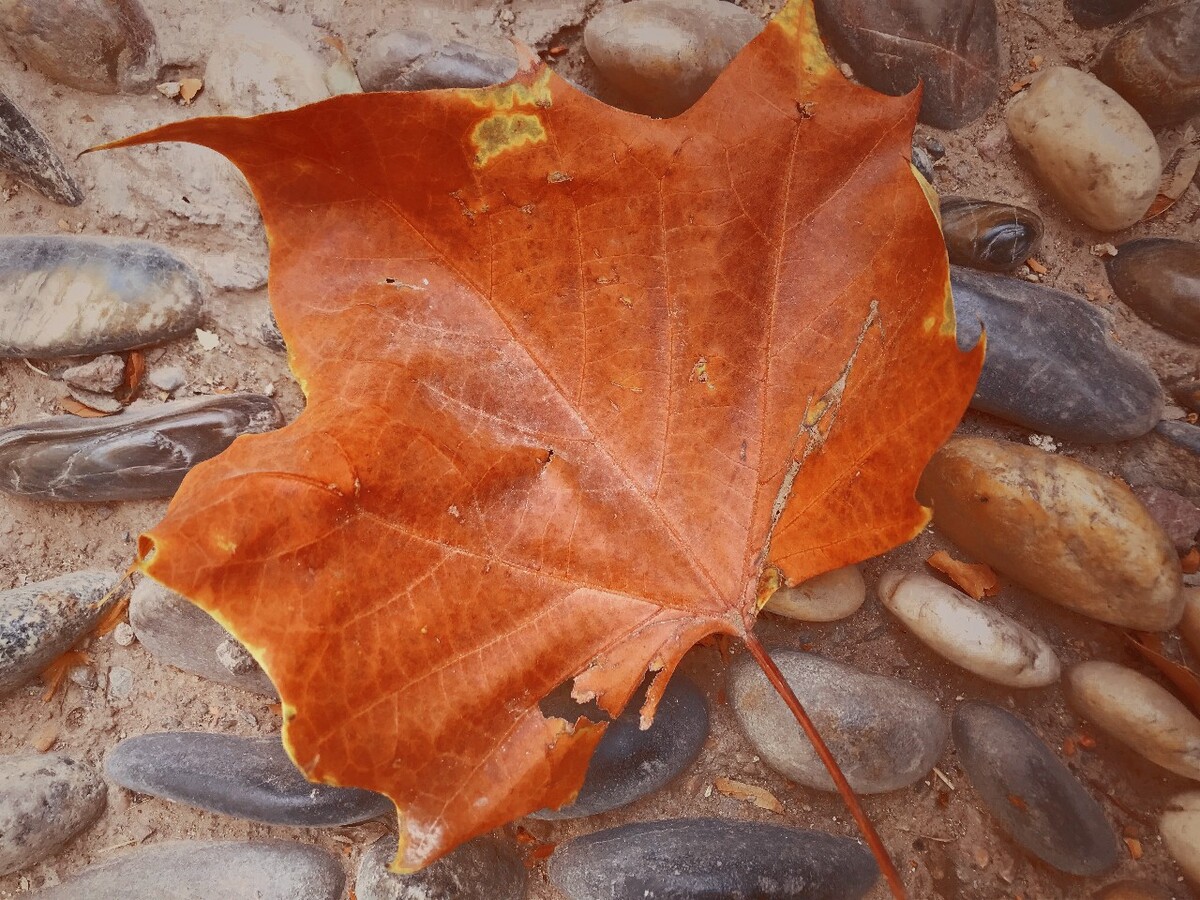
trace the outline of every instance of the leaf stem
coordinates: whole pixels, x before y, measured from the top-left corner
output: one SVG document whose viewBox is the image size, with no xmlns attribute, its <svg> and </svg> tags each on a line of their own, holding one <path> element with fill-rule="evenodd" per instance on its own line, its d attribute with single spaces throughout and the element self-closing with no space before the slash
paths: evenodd
<svg viewBox="0 0 1200 900">
<path fill-rule="evenodd" d="M 907 900 L 907 892 L 886 848 L 832 754 L 788 683 L 772 659 L 752 632 L 748 630 L 741 636 L 748 650 L 797 720 L 824 764 L 862 833 L 888 884 L 895 900 Z"/>
</svg>

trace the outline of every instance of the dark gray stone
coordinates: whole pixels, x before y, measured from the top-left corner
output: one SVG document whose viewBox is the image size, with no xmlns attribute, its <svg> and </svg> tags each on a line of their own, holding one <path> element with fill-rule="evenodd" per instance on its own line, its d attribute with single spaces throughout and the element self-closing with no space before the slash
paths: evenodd
<svg viewBox="0 0 1200 900">
<path fill-rule="evenodd" d="M 181 732 L 134 736 L 118 743 L 108 755 L 104 767 L 109 778 L 127 789 L 238 818 L 271 824 L 305 827 L 331 827 L 357 823 L 394 811 L 394 804 L 383 795 L 361 789 L 332 787 L 309 782 L 288 756 L 278 737 L 244 738 L 231 735 Z"/>
<path fill-rule="evenodd" d="M 528 872 L 510 845 L 488 836 L 478 838 L 464 845 L 422 871 L 408 875 L 395 875 L 386 869 L 396 855 L 397 839 L 393 836 L 386 836 L 373 844 L 364 854 L 359 867 L 355 888 L 356 900 L 523 900 Z"/>
<path fill-rule="evenodd" d="M 924 148 L 914 144 L 911 149 L 911 162 L 917 169 L 930 185 L 934 184 L 936 176 L 932 157 Z"/>
<path fill-rule="evenodd" d="M 946 745 L 948 733 L 947 721 L 932 695 L 898 678 L 868 674 L 817 655 L 787 650 L 774 650 L 771 655 L 825 741 L 853 790 L 861 794 L 881 793 L 905 787 L 929 773 Z M 741 659 L 730 668 L 727 691 L 730 704 L 744 732 L 767 765 L 800 784 L 825 791 L 836 791 L 832 778 L 794 718 L 759 667 L 750 658 Z"/>
<path fill-rule="evenodd" d="M 82 204 L 84 194 L 46 138 L 6 94 L 0 91 L 0 170 L 7 172 L 53 201 L 72 207 Z"/>
<path fill-rule="evenodd" d="M 991 815 L 1019 845 L 1054 867 L 1073 875 L 1093 876 L 1111 870 L 1118 862 L 1117 839 L 1102 809 L 1066 767 L 1021 719 L 991 704 L 972 701 L 960 705 L 953 716 L 952 734 L 963 768 Z"/>
<path fill-rule="evenodd" d="M 101 419 L 62 416 L 0 430 L 0 491 L 47 500 L 72 501 L 107 501 L 164 498 L 172 496 L 190 468 L 226 449 L 239 434 L 268 431 L 282 425 L 282 415 L 272 399 L 255 394 L 233 394 L 174 401 L 159 405 L 135 404 L 118 416 Z"/>
<path fill-rule="evenodd" d="M 684 819 L 632 824 L 587 835 L 561 845 L 551 858 L 549 870 L 551 881 L 572 900 L 760 900 L 857 900 L 868 892 L 879 874 L 871 853 L 851 839 L 815 831 L 713 819 Z"/>
<path fill-rule="evenodd" d="M 150 242 L 122 239 L 61 236 L 26 236 L 0 239 L 0 358 L 48 358 L 99 354 L 145 346 L 190 333 L 200 322 L 203 304 L 199 280 L 190 267 L 167 250 Z"/>
<path fill-rule="evenodd" d="M 102 599 L 118 584 L 119 575 L 99 571 L 81 571 L 0 592 L 0 696 L 16 688 L 38 674 L 92 629 L 111 604 L 101 604 Z"/>
<path fill-rule="evenodd" d="M 105 807 L 106 785 L 94 769 L 66 754 L 56 753 L 0 757 L 0 876 L 26 868 L 50 856 L 94 821 Z"/>
<path fill-rule="evenodd" d="M 357 65 L 357 73 L 364 91 L 405 91 L 447 88 L 477 88 L 505 82 L 515 74 L 517 67 L 516 55 L 495 54 L 456 41 L 442 42 L 419 30 L 402 30 L 378 34 L 366 42 Z"/>
<path fill-rule="evenodd" d="M 658 706 L 652 726 L 644 732 L 640 727 L 640 710 L 645 690 L 638 693 L 618 718 L 610 723 L 591 760 L 584 783 L 574 803 L 559 810 L 542 810 L 531 817 L 550 820 L 586 817 L 618 808 L 659 790 L 675 779 L 697 756 L 709 733 L 709 715 L 706 700 L 694 683 L 679 673 L 672 678 Z M 608 718 L 592 703 L 583 708 L 569 699 L 569 691 L 563 691 L 561 695 L 542 703 L 542 713 L 562 717 L 573 722 L 581 714 L 596 722 Z"/>
<path fill-rule="evenodd" d="M 1110 325 L 1104 314 L 1081 298 L 1025 281 L 952 267 L 952 283 L 959 345 L 965 349 L 977 343 L 983 326 L 987 332 L 987 356 L 971 407 L 1059 438 L 1082 443 L 1104 443 L 1128 440 L 1147 433 L 1159 419 L 1164 404 L 1162 390 L 1151 368 L 1110 339 Z"/>
<path fill-rule="evenodd" d="M 1097 28 L 1113 24 L 1126 18 L 1146 4 L 1147 0 L 1066 0 L 1067 9 L 1078 24 L 1085 28 Z"/>
<path fill-rule="evenodd" d="M 944 197 L 940 202 L 943 230 L 950 263 L 988 271 L 1009 271 L 1021 265 L 1037 252 L 1043 232 L 1042 219 L 1033 211 L 1014 205 L 961 197 Z"/>
<path fill-rule="evenodd" d="M 1094 71 L 1096 76 L 1115 90 L 1134 107 L 1153 128 L 1184 121 L 1200 111 L 1200 5 L 1193 0 L 1144 16 L 1126 26 L 1110 41 Z"/>
<path fill-rule="evenodd" d="M 1185 449 L 1193 454 L 1200 455 L 1200 427 L 1181 421 L 1161 421 L 1156 425 L 1154 430 L 1176 445 Z"/>
<path fill-rule="evenodd" d="M 184 841 L 166 843 L 138 850 L 87 869 L 60 885 L 29 895 L 30 900 L 210 900 L 341 900 L 346 877 L 337 858 L 318 847 L 287 841 L 252 841 L 218 842 Z"/>
<path fill-rule="evenodd" d="M 138 0 L 3 0 L 0 4 L 0 34 L 22 62 L 56 81 L 81 90 L 103 93 L 146 90 L 156 83 L 161 63 L 154 26 Z"/>
<path fill-rule="evenodd" d="M 1117 296 L 1140 317 L 1180 339 L 1200 345 L 1200 243 L 1171 238 L 1143 238 L 1120 244 L 1117 256 L 1106 260 L 1105 265 L 1109 280 Z"/>
<path fill-rule="evenodd" d="M 980 117 L 996 97 L 1000 79 L 997 16 L 994 0 L 816 0 L 816 10 L 821 33 L 853 68 L 856 77 L 872 88 L 891 95 L 907 94 L 921 81 L 924 88 L 920 120 L 938 128 L 959 128 Z"/>
<path fill-rule="evenodd" d="M 251 666 L 240 665 L 232 667 L 225 660 L 243 657 L 226 650 L 222 659 L 222 647 L 235 640 L 217 621 L 193 603 L 149 578 L 144 578 L 134 590 L 129 605 L 129 620 L 140 643 L 160 662 L 207 679 L 266 696 L 276 697 L 277 693 L 271 681 L 256 663 Z M 248 655 L 243 647 L 237 644 L 243 654 Z"/>
</svg>

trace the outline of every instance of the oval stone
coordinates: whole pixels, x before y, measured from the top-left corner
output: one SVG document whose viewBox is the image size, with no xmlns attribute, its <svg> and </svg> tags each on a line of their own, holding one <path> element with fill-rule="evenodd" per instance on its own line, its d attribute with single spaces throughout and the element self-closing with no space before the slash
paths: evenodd
<svg viewBox="0 0 1200 900">
<path fill-rule="evenodd" d="M 861 570 L 856 566 L 847 566 L 816 577 L 794 587 L 780 589 L 773 594 L 764 608 L 767 612 L 802 621 L 815 622 L 828 622 L 843 619 L 855 613 L 866 600 L 866 586 Z"/>
<path fill-rule="evenodd" d="M 104 93 L 145 91 L 156 83 L 161 65 L 155 29 L 139 0 L 3 0 L 0 4 L 0 32 L 20 61 L 58 82 L 81 90 Z"/>
<path fill-rule="evenodd" d="M 619 717 L 610 723 L 591 758 L 583 785 L 573 803 L 559 810 L 543 810 L 533 814 L 533 818 L 552 820 L 586 817 L 619 808 L 663 788 L 677 777 L 698 755 L 709 733 L 709 712 L 704 696 L 690 679 L 678 672 L 671 679 L 660 701 L 651 727 L 645 730 L 640 728 L 640 711 L 645 692 L 639 692 Z M 573 723 L 581 713 L 596 722 L 606 718 L 598 708 L 581 707 L 565 695 L 542 703 L 542 713 L 562 717 Z"/>
<path fill-rule="evenodd" d="M 1100 231 L 1117 231 L 1135 224 L 1145 213 L 1157 194 L 1162 166 L 1159 149 L 1152 131 L 1132 106 L 1093 76 L 1067 67 L 1050 67 L 1037 76 L 1028 90 L 1017 96 L 1006 110 L 1007 126 L 1016 145 L 1024 152 L 1043 185 L 1079 220 Z"/>
<path fill-rule="evenodd" d="M 224 451 L 239 434 L 268 431 L 282 425 L 282 415 L 272 399 L 255 394 L 231 394 L 180 400 L 158 405 L 136 404 L 119 416 L 97 419 L 62 416 L 0 430 L 0 491 L 47 500 L 74 501 L 105 501 L 166 498 L 172 496 L 191 467 Z"/>
<path fill-rule="evenodd" d="M 951 263 L 978 269 L 1000 272 L 1013 270 L 1037 252 L 1043 232 L 1042 220 L 1032 211 L 1016 205 L 952 196 L 941 199 L 940 206 L 943 233 Z"/>
<path fill-rule="evenodd" d="M 239 841 L 227 842 L 179 841 L 143 848 L 91 867 L 58 886 L 31 895 L 31 900 L 181 900 L 341 900 L 346 877 L 337 858 L 318 847 L 287 841 Z"/>
<path fill-rule="evenodd" d="M 1059 870 L 1075 875 L 1094 876 L 1112 869 L 1118 862 L 1116 835 L 1102 808 L 1051 750 L 1020 718 L 998 707 L 971 700 L 957 707 L 952 721 L 954 743 L 964 770 L 991 816 L 1021 847 Z"/>
<path fill-rule="evenodd" d="M 1149 760 L 1183 777 L 1200 780 L 1200 720 L 1170 692 L 1148 677 L 1128 667 L 1105 661 L 1087 661 L 1069 668 L 1064 679 L 1067 697 L 1079 714 Z"/>
<path fill-rule="evenodd" d="M 190 333 L 200 321 L 203 305 L 199 280 L 189 266 L 161 246 L 138 240 L 53 236 L 0 238 L 0 358 L 50 358 L 77 355 L 93 355 L 145 346 Z"/>
<path fill-rule="evenodd" d="M 1115 90 L 1139 112 L 1151 126 L 1158 127 L 1183 121 L 1200 112 L 1200 42 L 1200 5 L 1192 1 L 1168 7 L 1140 18 L 1126 26 L 1110 41 L 1094 71 L 1095 76 Z"/>
<path fill-rule="evenodd" d="M 871 854 L 852 839 L 816 831 L 714 819 L 681 819 L 630 824 L 580 837 L 559 846 L 549 862 L 550 881 L 571 900 L 643 900 L 647 898 L 720 898 L 726 900 L 858 900 L 870 890 L 879 873 Z"/>
<path fill-rule="evenodd" d="M 995 98 L 1000 79 L 996 8 L 993 0 L 817 0 L 815 6 L 821 31 L 862 82 L 879 91 L 893 95 L 905 95 L 923 83 L 920 120 L 937 128 L 957 129 L 980 117 Z"/>
<path fill-rule="evenodd" d="M 324 78 L 325 67 L 317 56 L 288 34 L 265 20 L 252 16 L 244 16 L 231 21 L 218 35 L 206 66 L 204 80 L 206 92 L 221 111 L 228 114 L 248 116 L 280 111 L 327 99 L 331 94 Z"/>
<path fill-rule="evenodd" d="M 624 93 L 620 105 L 633 111 L 659 116 L 675 116 L 695 103 L 741 49 L 764 29 L 762 21 L 745 9 L 720 0 L 635 0 L 606 8 L 589 20 L 584 30 L 584 44 L 590 57 L 605 78 Z"/>
<path fill-rule="evenodd" d="M 1185 449 L 1194 455 L 1200 455 L 1200 427 L 1184 421 L 1169 421 L 1165 420 L 1159 422 L 1153 430 L 1174 444 Z"/>
<path fill-rule="evenodd" d="M 987 333 L 987 355 L 971 406 L 1038 432 L 1081 443 L 1106 443 L 1133 439 L 1153 429 L 1161 416 L 1165 398 L 1156 376 L 1145 363 L 1112 341 L 1110 324 L 1104 313 L 1083 299 L 1021 280 L 952 267 L 951 278 L 959 346 L 966 349 L 974 346 L 985 328 Z"/>
<path fill-rule="evenodd" d="M 1047 641 L 991 606 L 979 602 L 930 575 L 892 570 L 881 576 L 878 587 L 881 602 L 920 640 L 943 657 L 985 679 L 1008 686 L 1025 688 L 1046 686 L 1058 680 L 1062 670 L 1057 655 Z"/>
<path fill-rule="evenodd" d="M 373 844 L 362 856 L 355 885 L 356 900 L 523 900 L 528 879 L 525 867 L 510 845 L 490 836 L 478 838 L 458 848 L 432 865 L 416 873 L 401 875 L 390 872 L 388 867 L 396 856 L 397 840 L 395 836 L 385 836 Z"/>
<path fill-rule="evenodd" d="M 0 592 L 0 695 L 7 693 L 34 677 L 91 631 L 112 604 L 101 602 L 118 583 L 119 577 L 113 573 L 98 571 L 81 571 Z"/>
<path fill-rule="evenodd" d="M 1182 616 L 1182 573 L 1172 542 L 1127 487 L 1075 460 L 1050 454 L 1036 448 L 982 438 L 953 438 L 930 460 L 918 488 L 918 499 L 932 508 L 935 527 L 969 554 L 1041 596 L 1100 621 L 1152 632 L 1172 628 Z"/>
<path fill-rule="evenodd" d="M 83 193 L 47 139 L 6 94 L 0 91 L 0 171 L 8 172 L 53 201 L 73 207 L 83 203 Z"/>
<path fill-rule="evenodd" d="M 1169 851 L 1192 884 L 1200 890 L 1200 792 L 1190 792 L 1175 797 L 1168 803 L 1160 821 L 1160 832 Z"/>
<path fill-rule="evenodd" d="M 496 54 L 456 41 L 438 41 L 426 32 L 415 30 L 401 30 L 377 34 L 365 43 L 356 70 L 365 91 L 403 91 L 445 88 L 478 88 L 500 83 L 514 76 L 517 66 L 516 56 Z"/>
<path fill-rule="evenodd" d="M 1117 256 L 1105 260 L 1108 278 L 1117 296 L 1143 319 L 1177 337 L 1200 345 L 1200 243 L 1170 238 L 1143 238 L 1120 245 Z"/>
<path fill-rule="evenodd" d="M 1066 0 L 1066 7 L 1076 22 L 1084 28 L 1097 28 L 1116 23 L 1129 16 L 1146 4 L 1147 0 Z"/>
<path fill-rule="evenodd" d="M 911 785 L 930 771 L 945 747 L 949 727 L 933 696 L 900 679 L 869 674 L 813 654 L 777 649 L 772 657 L 821 734 L 853 789 L 860 794 L 882 793 Z M 751 659 L 744 658 L 730 668 L 727 693 L 741 728 L 765 762 L 790 779 L 817 790 L 836 791 L 831 777 L 794 718 L 763 673 Z"/>
<path fill-rule="evenodd" d="M 207 679 L 259 694 L 275 697 L 277 693 L 272 682 L 256 663 L 240 666 L 237 671 L 225 664 L 230 654 L 221 655 L 222 648 L 234 644 L 245 654 L 244 648 L 210 615 L 183 597 L 148 578 L 144 578 L 133 591 L 129 606 L 129 621 L 141 645 L 160 662 Z"/>
<path fill-rule="evenodd" d="M 0 757 L 0 876 L 26 868 L 50 856 L 95 820 L 104 808 L 106 797 L 106 785 L 94 769 L 66 754 L 57 753 Z"/>
<path fill-rule="evenodd" d="M 395 805 L 383 795 L 361 789 L 333 787 L 308 781 L 292 762 L 278 737 L 244 738 L 231 735 L 181 732 L 133 736 L 117 744 L 105 759 L 106 774 L 123 788 L 242 819 L 298 827 L 332 827 L 358 823 L 393 811 Z"/>
</svg>

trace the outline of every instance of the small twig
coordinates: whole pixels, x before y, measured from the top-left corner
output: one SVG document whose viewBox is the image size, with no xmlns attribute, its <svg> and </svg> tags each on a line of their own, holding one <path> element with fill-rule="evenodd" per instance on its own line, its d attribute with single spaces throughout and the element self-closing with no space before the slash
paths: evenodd
<svg viewBox="0 0 1200 900">
<path fill-rule="evenodd" d="M 44 377 L 53 378 L 48 372 L 38 368 L 31 363 L 28 358 L 24 358 L 23 361 L 27 367 L 36 373 Z"/>
</svg>

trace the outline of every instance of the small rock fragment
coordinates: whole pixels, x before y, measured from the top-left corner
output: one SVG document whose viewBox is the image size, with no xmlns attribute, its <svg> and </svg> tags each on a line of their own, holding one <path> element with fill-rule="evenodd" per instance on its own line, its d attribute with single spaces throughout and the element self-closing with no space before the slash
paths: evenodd
<svg viewBox="0 0 1200 900">
<path fill-rule="evenodd" d="M 110 702 L 122 703 L 130 698 L 134 687 L 134 677 L 132 671 L 122 665 L 109 668 L 107 682 L 107 695 Z"/>
<path fill-rule="evenodd" d="M 1133 486 L 1134 493 L 1171 540 L 1178 552 L 1185 553 L 1192 547 L 1200 530 L 1200 507 L 1181 495 L 1154 485 Z"/>
<path fill-rule="evenodd" d="M 398 850 L 395 836 L 385 836 L 371 845 L 363 855 L 359 866 L 355 889 L 357 900 L 481 900 L 523 900 L 528 877 L 526 869 L 510 845 L 489 836 L 480 837 L 460 847 L 426 869 L 407 875 L 393 874 L 388 868 Z"/>
<path fill-rule="evenodd" d="M 187 383 L 187 378 L 183 368 L 176 366 L 167 366 L 151 370 L 147 377 L 148 382 L 157 389 L 170 394 L 176 392 Z"/>
<path fill-rule="evenodd" d="M 81 389 L 97 393 L 111 393 L 121 386 L 124 378 L 125 366 L 122 357 L 112 354 L 104 354 L 85 364 L 70 368 L 63 372 L 62 379 L 68 384 Z"/>
</svg>

